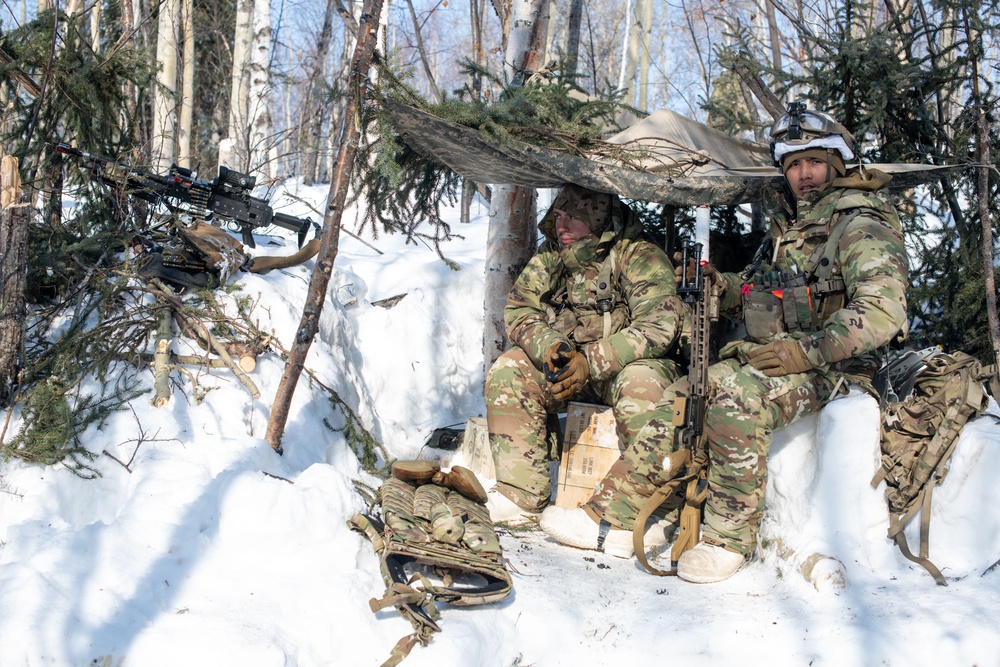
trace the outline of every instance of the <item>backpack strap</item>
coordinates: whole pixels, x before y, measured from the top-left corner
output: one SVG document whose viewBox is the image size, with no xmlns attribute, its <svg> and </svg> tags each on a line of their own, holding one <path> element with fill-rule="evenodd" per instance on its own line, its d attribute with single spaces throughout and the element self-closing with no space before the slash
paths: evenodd
<svg viewBox="0 0 1000 667">
<path fill-rule="evenodd" d="M 612 286 L 616 271 L 616 264 L 614 247 L 612 247 L 594 283 L 596 298 L 597 309 L 603 316 L 603 339 L 611 335 L 611 329 L 612 325 L 611 314 L 614 308 L 615 295 Z"/>
</svg>

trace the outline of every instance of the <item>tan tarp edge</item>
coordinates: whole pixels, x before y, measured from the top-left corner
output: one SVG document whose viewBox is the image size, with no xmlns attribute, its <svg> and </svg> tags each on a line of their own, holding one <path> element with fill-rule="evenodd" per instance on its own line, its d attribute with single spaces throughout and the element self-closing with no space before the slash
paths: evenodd
<svg viewBox="0 0 1000 667">
<path fill-rule="evenodd" d="M 551 188 L 573 183 L 599 191 L 615 193 L 627 198 L 670 205 L 731 205 L 758 199 L 765 188 L 780 185 L 781 176 L 773 166 L 763 166 L 758 145 L 740 141 L 718 142 L 717 135 L 727 136 L 704 125 L 701 134 L 695 131 L 697 123 L 690 121 L 683 124 L 685 135 L 680 139 L 701 142 L 690 147 L 695 151 L 678 151 L 677 168 L 684 176 L 672 177 L 664 173 L 654 173 L 570 155 L 549 149 L 522 143 L 500 143 L 488 141 L 475 129 L 458 125 L 397 102 L 388 102 L 388 110 L 402 139 L 416 151 L 477 183 L 499 183 L 538 188 Z M 905 164 L 871 165 L 893 175 L 892 189 L 908 188 L 943 176 L 961 168 Z M 744 164 L 730 164 L 728 160 L 737 159 L 741 150 L 748 155 Z M 682 146 L 675 135 L 661 140 Z M 687 162 L 682 164 L 681 153 L 687 156 Z"/>
<path fill-rule="evenodd" d="M 638 147 L 643 153 L 640 166 L 646 171 L 656 172 L 685 165 L 695 160 L 695 173 L 714 171 L 720 168 L 746 166 L 771 166 L 770 152 L 767 146 L 744 141 L 669 110 L 659 110 L 606 140 L 625 147 Z"/>
</svg>

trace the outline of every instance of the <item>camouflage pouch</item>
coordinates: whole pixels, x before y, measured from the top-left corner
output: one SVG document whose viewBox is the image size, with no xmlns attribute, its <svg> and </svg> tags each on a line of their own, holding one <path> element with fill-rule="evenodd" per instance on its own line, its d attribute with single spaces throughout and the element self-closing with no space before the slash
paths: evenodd
<svg viewBox="0 0 1000 667">
<path fill-rule="evenodd" d="M 744 321 L 748 338 L 759 343 L 769 342 L 775 335 L 784 331 L 783 305 L 782 300 L 770 290 L 752 287 L 744 293 L 743 304 Z"/>
<path fill-rule="evenodd" d="M 425 461 L 403 461 L 394 465 L 393 474 L 380 488 L 376 510 L 369 514 L 355 514 L 348 522 L 349 527 L 366 535 L 380 558 L 380 569 L 386 588 L 382 598 L 374 598 L 369 602 L 373 612 L 392 606 L 413 625 L 414 632 L 399 641 L 385 665 L 397 665 L 416 644 L 426 645 L 439 629 L 437 602 L 459 606 L 470 606 L 502 600 L 511 592 L 512 584 L 495 531 L 485 504 L 485 494 L 472 472 L 455 465 L 449 473 L 442 473 L 436 463 Z"/>
</svg>

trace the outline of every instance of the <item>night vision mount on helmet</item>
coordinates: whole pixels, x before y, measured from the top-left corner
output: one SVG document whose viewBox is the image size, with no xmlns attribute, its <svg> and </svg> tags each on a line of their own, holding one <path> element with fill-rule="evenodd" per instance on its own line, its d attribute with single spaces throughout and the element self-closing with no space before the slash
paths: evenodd
<svg viewBox="0 0 1000 667">
<path fill-rule="evenodd" d="M 845 162 L 855 159 L 857 152 L 857 143 L 853 135 L 831 115 L 823 112 L 807 110 L 803 102 L 796 101 L 789 104 L 788 111 L 773 124 L 770 131 L 770 148 L 775 167 L 780 167 L 782 158 L 786 155 L 811 148 L 825 148 L 838 151 Z"/>
</svg>

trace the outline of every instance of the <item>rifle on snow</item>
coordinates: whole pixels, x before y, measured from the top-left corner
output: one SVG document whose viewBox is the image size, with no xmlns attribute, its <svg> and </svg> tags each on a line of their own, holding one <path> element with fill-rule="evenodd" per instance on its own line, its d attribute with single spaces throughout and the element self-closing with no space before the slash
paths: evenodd
<svg viewBox="0 0 1000 667">
<path fill-rule="evenodd" d="M 167 175 L 159 175 L 127 163 L 88 153 L 60 141 L 55 148 L 60 153 L 77 157 L 101 181 L 130 195 L 154 204 L 162 204 L 172 212 L 186 211 L 197 221 L 204 221 L 209 214 L 222 218 L 239 226 L 243 242 L 252 248 L 256 247 L 252 232 L 256 229 L 275 225 L 298 233 L 298 247 L 302 247 L 310 228 L 320 229 L 311 219 L 299 218 L 274 211 L 267 201 L 249 195 L 256 184 L 256 178 L 220 165 L 218 176 L 211 182 L 196 179 L 193 171 L 172 164 Z"/>
<path fill-rule="evenodd" d="M 714 283 L 706 285 L 702 262 L 702 244 L 695 243 L 684 246 L 682 254 L 682 279 L 677 291 L 679 296 L 692 310 L 692 329 L 690 340 L 689 390 L 687 395 L 680 395 L 675 399 L 673 421 L 677 449 L 663 461 L 669 472 L 675 472 L 674 478 L 656 491 L 639 513 L 633 531 L 634 549 L 637 559 L 648 571 L 659 576 L 676 575 L 676 563 L 684 552 L 697 544 L 699 538 L 702 506 L 707 496 L 707 488 L 704 483 L 708 461 L 703 439 L 705 413 L 709 392 L 708 373 L 710 350 L 710 324 L 718 319 L 719 301 L 718 286 Z M 662 571 L 652 567 L 645 557 L 644 535 L 647 519 L 681 484 L 685 484 L 685 497 L 681 512 L 678 533 L 671 551 L 671 570 Z M 687 268 L 690 262 L 694 265 L 693 275 L 689 276 Z"/>
</svg>

